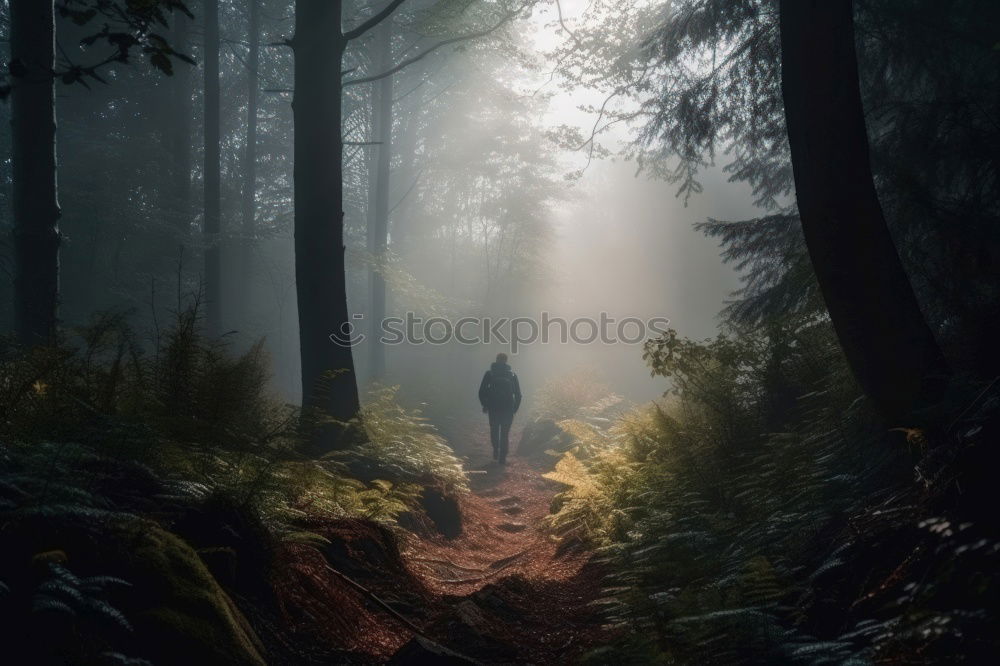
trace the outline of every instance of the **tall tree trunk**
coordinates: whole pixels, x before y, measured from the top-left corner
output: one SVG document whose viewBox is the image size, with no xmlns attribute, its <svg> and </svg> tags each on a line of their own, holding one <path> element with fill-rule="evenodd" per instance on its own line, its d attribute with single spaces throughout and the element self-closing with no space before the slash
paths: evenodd
<svg viewBox="0 0 1000 666">
<path fill-rule="evenodd" d="M 400 145 L 398 152 L 401 162 L 397 176 L 393 181 L 396 185 L 396 191 L 391 193 L 393 199 L 390 211 L 391 222 L 390 231 L 393 249 L 398 254 L 406 254 L 407 230 L 404 221 L 407 217 L 405 214 L 411 203 L 418 195 L 414 192 L 421 174 L 415 165 L 421 127 L 418 112 L 414 112 L 400 114 L 402 125 L 399 135 Z M 409 103 L 409 109 L 424 109 L 422 89 L 412 93 L 415 97 Z"/>
<path fill-rule="evenodd" d="M 388 244 L 390 173 L 392 150 L 393 102 L 393 76 L 389 75 L 377 81 L 372 96 L 373 137 L 377 145 L 373 146 L 373 167 L 369 185 L 371 193 L 369 216 L 369 251 L 375 262 L 369 270 L 370 310 L 369 358 L 370 376 L 377 379 L 385 374 L 385 349 L 381 341 L 381 324 L 386 314 L 386 284 L 383 272 Z M 378 72 L 387 70 L 391 62 L 391 22 L 386 20 L 376 28 L 374 48 L 373 71 Z"/>
<path fill-rule="evenodd" d="M 219 23 L 219 0 L 204 0 L 205 24 L 204 83 L 204 228 L 204 280 L 206 307 L 206 325 L 209 335 L 215 336 L 221 334 L 221 213 L 220 92 L 219 57 L 220 46 Z"/>
<path fill-rule="evenodd" d="M 294 174 L 296 282 L 299 319 L 303 402 L 304 408 L 321 410 L 341 421 L 348 421 L 360 411 L 354 363 L 350 345 L 332 341 L 331 335 L 342 335 L 350 323 L 346 295 L 342 163 L 342 59 L 347 42 L 341 30 L 342 0 L 296 0 L 294 47 Z M 312 443 L 319 449 L 332 448 L 341 442 L 336 428 L 316 428 Z"/>
<path fill-rule="evenodd" d="M 914 409 L 938 400 L 947 380 L 947 365 L 921 312 L 892 240 L 874 186 L 860 92 L 851 0 L 780 0 L 783 95 L 799 212 L 807 247 L 828 311 L 849 365 L 864 391 L 885 418 L 898 423 Z"/>
<path fill-rule="evenodd" d="M 243 170 L 242 215 L 241 269 L 243 274 L 239 292 L 241 315 L 247 318 L 250 302 L 250 287 L 253 276 L 252 264 L 254 239 L 256 231 L 255 217 L 256 209 L 256 173 L 258 121 L 259 74 L 260 49 L 259 0 L 249 0 L 249 49 L 247 65 L 248 76 L 247 127 Z"/>
<path fill-rule="evenodd" d="M 191 185 L 192 155 L 191 144 L 193 107 L 192 102 L 192 68 L 184 63 L 178 63 L 170 82 L 172 117 L 167 120 L 171 125 L 171 132 L 169 150 L 171 162 L 171 185 L 173 205 L 176 214 L 178 238 L 182 246 L 190 234 L 191 218 Z M 173 11 L 173 47 L 181 52 L 190 55 L 190 20 L 183 12 L 177 10 Z"/>
<path fill-rule="evenodd" d="M 57 198 L 55 97 L 54 88 L 55 46 L 54 5 L 52 0 L 10 0 L 10 69 L 12 77 L 12 209 L 14 220 L 13 237 L 15 265 L 14 286 L 14 314 L 17 340 L 26 345 L 44 344 L 52 341 L 57 326 L 59 287 L 59 255 L 60 235 L 58 227 L 60 212 Z"/>
</svg>

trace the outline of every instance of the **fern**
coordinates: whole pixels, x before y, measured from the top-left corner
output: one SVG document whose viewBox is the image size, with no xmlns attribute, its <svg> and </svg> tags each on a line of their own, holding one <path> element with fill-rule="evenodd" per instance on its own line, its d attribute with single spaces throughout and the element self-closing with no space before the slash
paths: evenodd
<svg viewBox="0 0 1000 666">
<path fill-rule="evenodd" d="M 360 419 L 367 435 L 366 441 L 353 450 L 335 454 L 335 458 L 366 472 L 374 480 L 389 479 L 396 483 L 438 485 L 450 492 L 462 492 L 467 490 L 467 481 L 460 461 L 434 427 L 418 411 L 406 409 L 398 404 L 396 397 L 399 387 L 375 387 L 366 398 Z"/>
<path fill-rule="evenodd" d="M 610 388 L 598 379 L 598 373 L 592 369 L 582 368 L 561 376 L 550 379 L 540 387 L 535 398 L 532 419 L 559 421 L 592 417 L 606 417 L 610 410 L 622 401 L 621 397 L 611 393 Z"/>
<path fill-rule="evenodd" d="M 80 578 L 59 563 L 48 563 L 48 577 L 37 586 L 31 600 L 32 612 L 54 612 L 67 614 L 75 618 L 88 618 L 112 623 L 125 630 L 132 631 L 131 625 L 120 611 L 101 598 L 108 588 L 115 586 L 129 586 L 128 582 L 118 578 L 109 576 L 100 576 Z"/>
<path fill-rule="evenodd" d="M 837 524 L 837 516 L 863 509 L 867 489 L 878 487 L 892 455 L 873 456 L 875 433 L 854 401 L 854 387 L 844 372 L 831 372 L 828 357 L 836 351 L 831 337 L 809 322 L 773 328 L 770 338 L 752 334 L 695 342 L 669 334 L 646 349 L 653 372 L 669 377 L 675 389 L 664 400 L 626 412 L 609 422 L 578 419 L 559 423 L 576 442 L 547 477 L 568 486 L 558 497 L 549 523 L 560 534 L 576 534 L 593 542 L 611 569 L 600 604 L 609 623 L 622 631 L 621 650 L 646 650 L 645 659 L 692 663 L 822 663 L 823 659 L 864 657 L 858 643 L 808 635 L 800 626 L 803 616 L 795 604 L 816 594 L 818 581 L 843 565 L 844 548 L 819 558 L 819 535 Z M 774 405 L 775 396 L 791 396 L 789 403 Z"/>
</svg>

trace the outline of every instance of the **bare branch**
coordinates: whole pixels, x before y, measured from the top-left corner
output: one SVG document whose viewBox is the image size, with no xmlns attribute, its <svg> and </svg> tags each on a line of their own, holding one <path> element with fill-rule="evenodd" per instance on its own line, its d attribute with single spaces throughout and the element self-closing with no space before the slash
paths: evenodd
<svg viewBox="0 0 1000 666">
<path fill-rule="evenodd" d="M 583 48 L 583 45 L 579 39 L 573 31 L 569 29 L 564 20 L 562 9 L 560 0 L 555 0 L 558 17 L 558 21 L 563 30 L 567 33 L 578 47 Z"/>
<path fill-rule="evenodd" d="M 414 86 L 403 94 L 397 96 L 392 99 L 392 103 L 395 104 L 399 102 L 415 92 L 429 82 L 428 78 L 424 77 Z"/>
<path fill-rule="evenodd" d="M 597 146 L 596 141 L 597 136 L 619 121 L 610 121 L 602 127 L 601 122 L 605 116 L 608 104 L 614 99 L 624 94 L 628 91 L 630 84 L 626 84 L 616 88 L 606 97 L 601 106 L 598 113 L 588 139 L 575 149 L 581 150 L 589 145 L 588 157 L 584 170 L 588 169 L 592 162 L 594 157 L 595 150 Z"/>
<path fill-rule="evenodd" d="M 370 18 L 354 29 L 344 33 L 343 37 L 347 40 L 357 39 L 389 17 L 405 0 L 391 0 L 385 8 Z"/>
<path fill-rule="evenodd" d="M 416 175 L 411 185 L 408 189 L 392 207 L 389 211 L 390 216 L 399 207 L 416 188 L 425 169 L 421 169 Z"/>
<path fill-rule="evenodd" d="M 393 98 L 392 103 L 396 104 L 415 92 L 425 85 L 431 83 L 437 73 L 443 68 L 444 64 L 440 64 L 433 72 L 425 72 L 419 83 L 407 91 Z M 446 91 L 454 84 L 449 84 L 427 101 L 432 101 L 437 98 Z"/>
<path fill-rule="evenodd" d="M 488 36 L 510 21 L 517 17 L 520 12 L 532 2 L 528 1 L 522 4 L 516 9 L 502 17 L 500 21 L 488 28 L 478 31 L 440 41 L 414 56 L 401 62 L 393 67 L 381 73 L 349 80 L 343 82 L 343 87 L 373 82 L 392 75 L 421 60 L 439 49 L 452 44 Z"/>
</svg>

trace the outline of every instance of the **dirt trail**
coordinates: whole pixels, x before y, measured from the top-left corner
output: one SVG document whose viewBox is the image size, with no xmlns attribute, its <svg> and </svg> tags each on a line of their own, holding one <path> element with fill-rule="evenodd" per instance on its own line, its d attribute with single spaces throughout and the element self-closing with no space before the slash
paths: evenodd
<svg viewBox="0 0 1000 666">
<path fill-rule="evenodd" d="M 600 568 L 593 563 L 593 554 L 576 544 L 560 544 L 550 536 L 543 523 L 559 485 L 542 478 L 542 471 L 514 454 L 503 468 L 490 460 L 485 431 L 477 428 L 456 453 L 467 457 L 472 492 L 461 500 L 463 532 L 456 538 L 410 538 L 404 543 L 403 554 L 409 567 L 442 602 L 442 610 L 429 623 L 428 632 L 445 645 L 490 663 L 565 663 L 601 638 L 600 624 L 593 603 L 599 594 Z"/>
</svg>

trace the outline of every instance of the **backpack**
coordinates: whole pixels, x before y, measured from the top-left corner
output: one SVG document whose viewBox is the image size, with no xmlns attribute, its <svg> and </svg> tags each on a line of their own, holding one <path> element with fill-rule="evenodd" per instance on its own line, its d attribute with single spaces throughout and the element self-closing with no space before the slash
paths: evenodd
<svg viewBox="0 0 1000 666">
<path fill-rule="evenodd" d="M 514 389 L 514 377 L 512 372 L 497 372 L 490 370 L 490 381 L 488 393 L 488 407 L 495 409 L 513 409 L 515 400 Z"/>
</svg>

